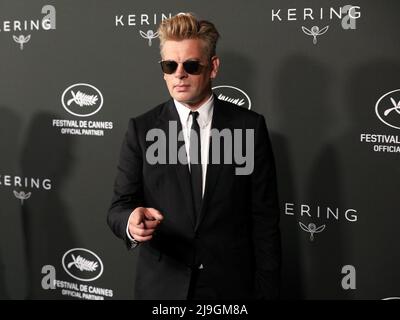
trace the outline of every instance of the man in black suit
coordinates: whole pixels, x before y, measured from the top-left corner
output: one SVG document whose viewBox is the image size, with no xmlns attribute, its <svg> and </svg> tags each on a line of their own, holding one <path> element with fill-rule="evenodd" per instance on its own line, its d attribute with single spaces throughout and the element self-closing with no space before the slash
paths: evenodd
<svg viewBox="0 0 400 320">
<path fill-rule="evenodd" d="M 216 54 L 216 45 L 219 35 L 214 25 L 207 21 L 198 21 L 192 14 L 180 14 L 162 22 L 159 29 L 161 56 L 161 66 L 168 89 L 172 99 L 131 120 L 122 146 L 112 202 L 108 215 L 108 224 L 115 234 L 124 240 L 128 248 L 138 247 L 139 253 L 135 291 L 135 299 L 276 299 L 279 293 L 281 254 L 276 176 L 273 156 L 264 117 L 254 112 L 217 99 L 212 93 L 211 81 L 217 76 L 220 61 Z"/>
</svg>

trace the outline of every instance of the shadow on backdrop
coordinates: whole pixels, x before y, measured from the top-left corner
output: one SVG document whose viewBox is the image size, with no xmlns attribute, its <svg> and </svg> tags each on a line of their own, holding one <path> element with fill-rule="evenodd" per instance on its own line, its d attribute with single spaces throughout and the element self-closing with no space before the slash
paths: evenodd
<svg viewBox="0 0 400 320">
<path fill-rule="evenodd" d="M 217 77 L 216 82 L 213 86 L 226 85 L 238 87 L 246 92 L 250 97 L 254 97 L 253 87 L 254 88 L 253 82 L 256 78 L 255 73 L 256 71 L 252 63 L 245 55 L 241 55 L 236 53 L 228 52 L 222 52 L 220 56 L 221 63 L 219 72 Z M 256 107 L 255 112 L 261 112 L 263 106 L 259 106 L 259 108 Z M 255 102 L 256 101 L 252 101 L 254 107 Z"/>
<path fill-rule="evenodd" d="M 337 164 L 338 160 L 335 148 L 328 147 L 330 130 L 334 125 L 329 96 L 329 89 L 331 82 L 329 71 L 324 65 L 305 56 L 299 55 L 287 58 L 277 72 L 274 93 L 274 107 L 282 135 L 276 139 L 277 149 L 278 179 L 280 187 L 281 202 L 284 210 L 287 202 L 289 210 L 282 215 L 283 253 L 283 299 L 298 299 L 335 298 L 334 292 L 337 285 L 330 282 L 332 278 L 328 274 L 335 266 L 336 262 L 341 260 L 342 245 L 339 224 L 335 225 L 334 237 L 326 234 L 316 234 L 311 242 L 310 233 L 303 231 L 300 227 L 300 222 L 308 227 L 310 223 L 314 223 L 317 227 L 324 225 L 325 221 L 317 217 L 316 210 L 318 205 L 322 206 L 333 205 L 340 208 L 342 203 L 341 182 Z M 300 212 L 302 204 L 310 207 L 309 214 Z"/>
<path fill-rule="evenodd" d="M 59 299 L 52 290 L 46 291 L 41 288 L 42 269 L 43 265 L 54 265 L 57 271 L 61 269 L 61 260 L 63 255 L 67 250 L 76 246 L 77 240 L 71 222 L 71 213 L 64 200 L 68 195 L 63 193 L 63 186 L 68 178 L 74 164 L 74 157 L 75 137 L 67 135 L 61 135 L 57 128 L 52 127 L 52 119 L 59 119 L 57 115 L 46 113 L 38 113 L 32 119 L 26 134 L 26 139 L 23 147 L 21 161 L 22 172 L 25 177 L 40 178 L 41 184 L 40 189 L 32 189 L 32 194 L 22 209 L 24 232 L 25 236 L 29 269 L 29 298 L 34 299 L 40 298 Z"/>
<path fill-rule="evenodd" d="M 20 204 L 13 194 L 14 188 L 12 185 L 8 186 L 13 178 L 8 179 L 8 183 L 4 181 L 4 176 L 19 176 L 18 160 L 19 150 L 19 141 L 21 130 L 21 119 L 19 115 L 8 107 L 0 106 L 0 141 L 1 159 L 0 174 L 2 177 L 0 192 L 0 230 L 0 299 L 24 299 L 26 292 L 26 261 L 22 228 L 22 224 L 20 212 Z"/>
</svg>

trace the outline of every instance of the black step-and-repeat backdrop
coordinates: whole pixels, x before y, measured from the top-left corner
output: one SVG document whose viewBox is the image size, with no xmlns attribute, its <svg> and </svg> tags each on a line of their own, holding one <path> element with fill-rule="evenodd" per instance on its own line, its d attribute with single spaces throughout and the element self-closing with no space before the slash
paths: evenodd
<svg viewBox="0 0 400 320">
<path fill-rule="evenodd" d="M 137 251 L 127 251 L 121 241 L 114 237 L 106 223 L 120 145 L 130 117 L 138 116 L 169 97 L 160 69 L 157 27 L 162 20 L 180 12 L 194 12 L 198 17 L 214 21 L 222 36 L 217 50 L 223 64 L 213 89 L 219 99 L 227 100 L 266 116 L 276 158 L 280 196 L 283 251 L 282 299 L 386 299 L 400 296 L 400 265 L 399 246 L 400 208 L 399 204 L 400 176 L 400 54 L 398 1 L 259 0 L 255 1 L 170 1 L 88 0 L 82 1 L 0 0 L 0 299 L 133 299 Z"/>
</svg>

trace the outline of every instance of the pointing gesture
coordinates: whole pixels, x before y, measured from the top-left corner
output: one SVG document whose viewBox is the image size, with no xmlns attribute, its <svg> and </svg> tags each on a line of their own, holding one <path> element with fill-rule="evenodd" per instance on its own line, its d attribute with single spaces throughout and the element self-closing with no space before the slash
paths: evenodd
<svg viewBox="0 0 400 320">
<path fill-rule="evenodd" d="M 131 214 L 128 221 L 128 229 L 131 236 L 137 241 L 142 242 L 152 239 L 153 234 L 157 227 L 160 223 L 163 218 L 162 214 L 157 210 L 153 208 L 137 207 Z"/>
</svg>

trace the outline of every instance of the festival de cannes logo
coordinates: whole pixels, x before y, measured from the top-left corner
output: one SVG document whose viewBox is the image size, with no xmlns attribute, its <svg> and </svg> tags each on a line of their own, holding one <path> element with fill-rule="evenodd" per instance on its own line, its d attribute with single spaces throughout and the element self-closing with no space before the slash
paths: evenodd
<svg viewBox="0 0 400 320">
<path fill-rule="evenodd" d="M 389 126 L 396 129 L 400 129 L 400 89 L 396 89 L 385 94 L 379 98 L 375 106 L 375 110 L 376 114 L 380 121 Z"/>
<path fill-rule="evenodd" d="M 302 29 L 305 34 L 313 37 L 313 43 L 314 45 L 317 44 L 317 36 L 319 36 L 327 32 L 329 27 L 330 26 L 327 26 L 321 29 L 320 30 L 318 26 L 314 26 L 310 29 L 305 28 L 307 27 L 302 26 Z"/>
<path fill-rule="evenodd" d="M 75 248 L 66 252 L 63 256 L 62 261 L 62 265 L 64 269 L 69 275 L 75 279 L 82 281 L 94 281 L 102 275 L 103 271 L 103 264 L 100 258 L 93 252 L 89 250 L 82 248 Z"/>
<path fill-rule="evenodd" d="M 242 90 L 236 87 L 227 85 L 223 85 L 219 86 L 216 86 L 212 88 L 214 92 L 219 100 L 226 101 L 237 105 L 250 110 L 251 108 L 251 100 L 249 96 Z"/>
<path fill-rule="evenodd" d="M 310 241 L 314 241 L 314 234 L 320 233 L 321 232 L 325 229 L 326 225 L 322 225 L 318 227 L 313 223 L 309 223 L 308 226 L 307 226 L 301 222 L 299 222 L 300 228 L 304 231 L 310 233 Z"/>
<path fill-rule="evenodd" d="M 101 93 L 97 88 L 92 85 L 84 83 L 78 83 L 68 87 L 63 93 L 61 98 L 62 104 L 65 110 L 71 114 L 80 117 L 87 117 L 93 115 L 99 111 L 102 107 L 103 103 L 103 97 Z"/>
<path fill-rule="evenodd" d="M 151 46 L 152 46 L 152 40 L 157 38 L 158 36 L 158 32 L 154 32 L 153 30 L 148 30 L 147 33 L 143 32 L 144 31 L 139 30 L 140 35 L 145 39 L 149 40 L 148 41 L 148 45 Z"/>
</svg>

